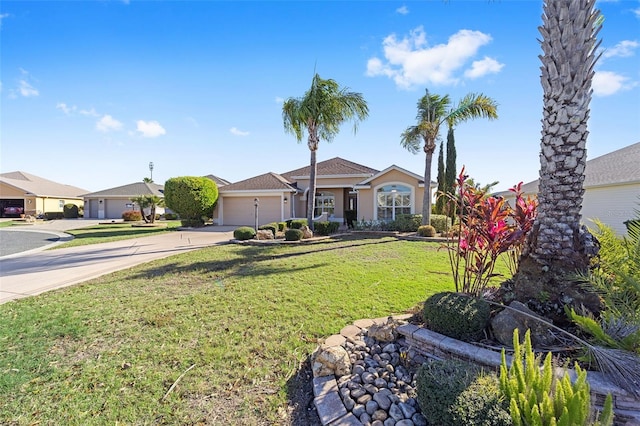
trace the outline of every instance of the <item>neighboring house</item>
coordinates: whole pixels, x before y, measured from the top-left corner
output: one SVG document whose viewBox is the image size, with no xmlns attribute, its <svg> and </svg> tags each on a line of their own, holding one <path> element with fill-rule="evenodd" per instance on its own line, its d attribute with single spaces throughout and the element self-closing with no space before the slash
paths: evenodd
<svg viewBox="0 0 640 426">
<path fill-rule="evenodd" d="M 36 216 L 48 212 L 62 212 L 65 204 L 74 204 L 80 208 L 84 207 L 82 195 L 88 190 L 51 181 L 25 172 L 17 171 L 0 174 L 0 217 L 17 217 L 21 214 Z"/>
<path fill-rule="evenodd" d="M 594 226 L 592 220 L 596 218 L 613 229 L 620 235 L 625 235 L 627 231 L 624 222 L 637 217 L 635 211 L 640 210 L 640 142 L 587 161 L 585 171 L 585 178 L 584 185 L 585 191 L 581 213 L 584 224 L 590 227 Z M 538 194 L 538 180 L 523 185 L 522 189 L 526 195 Z M 514 198 L 510 190 L 494 194 L 504 197 L 511 202 Z"/>
<path fill-rule="evenodd" d="M 135 205 L 131 199 L 138 196 L 149 195 L 155 195 L 164 199 L 164 186 L 159 184 L 144 182 L 137 182 L 92 193 L 87 193 L 83 194 L 85 207 L 84 218 L 105 219 L 118 219 L 122 218 L 122 212 L 129 210 L 139 210 L 139 207 Z M 164 213 L 164 208 L 158 207 L 155 213 L 160 214 Z"/>
<path fill-rule="evenodd" d="M 393 220 L 398 214 L 412 214 L 421 212 L 424 189 L 424 182 L 421 176 L 394 165 L 380 171 L 338 157 L 317 163 L 316 186 L 314 217 L 324 216 L 333 221 L 344 223 L 346 210 L 353 210 L 358 220 L 377 220 L 386 221 Z M 214 219 L 218 225 L 254 226 L 257 212 L 258 225 L 274 222 L 284 221 L 291 218 L 305 218 L 310 176 L 310 166 L 307 166 L 281 174 L 271 172 L 244 180 L 219 187 L 219 197 Z M 431 186 L 432 193 L 437 185 L 432 181 Z"/>
</svg>

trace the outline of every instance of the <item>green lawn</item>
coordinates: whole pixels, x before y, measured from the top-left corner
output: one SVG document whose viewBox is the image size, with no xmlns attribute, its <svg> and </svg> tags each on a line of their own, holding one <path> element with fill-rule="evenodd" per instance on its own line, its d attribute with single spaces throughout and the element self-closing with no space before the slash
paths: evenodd
<svg viewBox="0 0 640 426">
<path fill-rule="evenodd" d="M 0 228 L 12 226 L 14 225 L 14 222 L 12 221 L 0 221 Z"/>
<path fill-rule="evenodd" d="M 74 236 L 74 240 L 52 247 L 55 249 L 85 245 L 108 242 L 119 240 L 135 238 L 175 231 L 181 225 L 181 221 L 164 221 L 155 223 L 156 226 L 143 226 L 135 227 L 130 223 L 103 224 L 77 229 L 65 231 L 67 233 Z"/>
<path fill-rule="evenodd" d="M 251 246 L 237 245 L 218 246 L 164 259 L 61 290 L 0 305 L 0 424 L 60 424 L 71 425 L 112 424 L 201 424 L 256 425 L 292 424 L 287 414 L 288 401 L 302 381 L 295 373 L 321 340 L 357 319 L 382 317 L 409 310 L 434 292 L 453 289 L 446 252 L 438 244 L 389 238 L 365 238 L 348 237 L 306 245 Z M 166 396 L 174 381 L 193 366 Z"/>
</svg>

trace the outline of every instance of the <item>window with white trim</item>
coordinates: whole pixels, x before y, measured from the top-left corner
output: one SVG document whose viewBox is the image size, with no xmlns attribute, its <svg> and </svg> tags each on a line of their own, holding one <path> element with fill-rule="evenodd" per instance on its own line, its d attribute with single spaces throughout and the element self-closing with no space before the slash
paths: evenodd
<svg viewBox="0 0 640 426">
<path fill-rule="evenodd" d="M 326 212 L 328 216 L 334 215 L 335 205 L 335 197 L 333 193 L 329 192 L 316 192 L 315 202 L 314 217 L 318 216 Z"/>
<path fill-rule="evenodd" d="M 398 215 L 405 214 L 411 214 L 411 207 L 412 203 L 411 194 L 411 188 L 403 185 L 388 185 L 378 188 L 376 196 L 377 196 L 377 219 L 383 221 L 390 221 L 395 220 Z"/>
</svg>

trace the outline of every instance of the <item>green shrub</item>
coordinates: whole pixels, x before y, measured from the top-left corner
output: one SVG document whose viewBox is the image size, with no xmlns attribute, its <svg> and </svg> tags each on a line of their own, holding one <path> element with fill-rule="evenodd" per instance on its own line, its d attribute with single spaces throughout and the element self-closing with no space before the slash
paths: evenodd
<svg viewBox="0 0 640 426">
<path fill-rule="evenodd" d="M 490 306 L 486 301 L 463 294 L 452 292 L 441 292 L 431 296 L 425 301 L 423 315 L 425 326 L 434 331 L 459 340 L 468 341 L 472 341 L 481 339 L 489 321 L 490 315 Z"/>
<path fill-rule="evenodd" d="M 203 217 L 211 217 L 218 197 L 218 189 L 215 183 L 210 179 L 203 177 L 184 176 L 169 179 L 165 182 L 164 189 L 165 203 L 167 207 L 179 215 L 183 220 L 183 226 L 202 226 L 204 223 Z M 184 220 L 186 220 L 192 225 L 185 225 Z"/>
<path fill-rule="evenodd" d="M 65 218 L 63 212 L 45 212 L 44 215 L 46 220 L 50 220 L 63 219 Z"/>
<path fill-rule="evenodd" d="M 167 220 L 174 220 L 178 219 L 178 215 L 174 213 L 165 213 L 164 215 L 164 219 Z"/>
<path fill-rule="evenodd" d="M 445 232 L 450 229 L 452 225 L 451 222 L 451 218 L 445 215 L 440 215 L 436 214 L 431 216 L 430 221 L 432 222 L 430 223 L 435 229 L 437 233 L 441 233 Z"/>
<path fill-rule="evenodd" d="M 334 233 L 338 231 L 340 224 L 337 222 L 323 221 L 325 222 L 314 222 L 314 234 L 319 235 L 329 235 Z"/>
<path fill-rule="evenodd" d="M 125 221 L 141 221 L 142 219 L 142 215 L 139 211 L 135 210 L 127 210 L 122 213 L 122 219 Z"/>
<path fill-rule="evenodd" d="M 444 360 L 430 361 L 423 364 L 418 371 L 416 378 L 417 400 L 423 414 L 430 425 L 456 425 L 453 409 L 458 398 L 463 392 L 480 374 L 480 370 L 476 365 L 459 360 Z"/>
<path fill-rule="evenodd" d="M 204 226 L 205 222 L 202 218 L 198 219 L 181 219 L 181 227 L 197 228 L 202 227 Z"/>
<path fill-rule="evenodd" d="M 77 205 L 69 203 L 70 204 L 65 204 L 63 208 L 63 214 L 64 218 L 78 218 L 79 214 L 79 209 Z"/>
<path fill-rule="evenodd" d="M 256 236 L 256 232 L 253 228 L 249 227 L 240 227 L 236 229 L 235 228 L 233 235 L 234 235 L 234 239 L 242 241 L 251 239 L 255 237 Z"/>
<path fill-rule="evenodd" d="M 572 383 L 570 375 L 566 373 L 560 380 L 554 373 L 552 365 L 552 353 L 548 352 L 542 364 L 541 358 L 536 356 L 532 349 L 529 329 L 525 334 L 524 348 L 520 345 L 518 329 L 515 329 L 513 339 L 514 353 L 511 368 L 507 368 L 505 349 L 502 350 L 502 360 L 500 370 L 500 389 L 509 403 L 510 414 L 515 426 L 526 425 L 539 425 L 543 426 L 552 425 L 580 426 L 587 425 L 611 425 L 613 421 L 612 399 L 610 393 L 606 399 L 600 421 L 595 422 L 590 421 L 593 415 L 590 403 L 590 388 L 586 378 L 586 372 L 576 363 L 575 368 L 577 379 Z"/>
<path fill-rule="evenodd" d="M 298 241 L 302 240 L 303 236 L 303 232 L 299 229 L 291 228 L 292 229 L 287 229 L 285 232 L 285 240 L 288 241 Z"/>
<path fill-rule="evenodd" d="M 513 424 L 509 411 L 508 404 L 501 392 L 498 376 L 493 373 L 483 373 L 478 376 L 469 386 L 460 393 L 450 410 L 454 419 L 454 425 L 493 426 L 508 426 Z"/>
<path fill-rule="evenodd" d="M 259 230 L 270 230 L 275 238 L 277 232 L 279 227 L 277 223 L 270 223 L 258 227 Z"/>
<path fill-rule="evenodd" d="M 434 237 L 436 234 L 436 230 L 433 226 L 429 225 L 423 225 L 418 228 L 417 233 L 419 236 L 426 237 Z"/>
<path fill-rule="evenodd" d="M 283 232 L 286 228 L 287 226 L 286 222 L 279 222 L 278 225 L 278 231 Z"/>
<path fill-rule="evenodd" d="M 304 226 L 308 226 L 308 224 L 307 219 L 294 219 L 287 221 L 288 227 L 288 228 L 293 229 L 300 229 Z"/>
<path fill-rule="evenodd" d="M 422 219 L 422 214 L 402 214 L 397 216 L 393 222 L 393 226 L 394 230 L 401 232 L 416 232 L 421 225 Z"/>
</svg>

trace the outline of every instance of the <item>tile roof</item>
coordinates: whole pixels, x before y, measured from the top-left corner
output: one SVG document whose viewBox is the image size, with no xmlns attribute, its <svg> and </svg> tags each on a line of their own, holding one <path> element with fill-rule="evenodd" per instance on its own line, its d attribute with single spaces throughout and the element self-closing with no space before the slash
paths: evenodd
<svg viewBox="0 0 640 426">
<path fill-rule="evenodd" d="M 123 198 L 121 197 L 129 198 L 142 195 L 155 195 L 160 197 L 164 197 L 163 189 L 164 190 L 163 185 L 153 183 L 139 182 L 129 184 L 91 193 L 85 193 L 83 197 L 114 197 Z"/>
<path fill-rule="evenodd" d="M 257 176 L 227 185 L 220 187 L 220 192 L 235 191 L 269 190 L 284 191 L 296 191 L 296 188 L 282 176 L 272 172 Z"/>
<path fill-rule="evenodd" d="M 216 176 L 212 174 L 211 174 L 204 176 L 207 178 L 208 178 L 216 183 L 217 186 L 219 187 L 231 184 L 231 182 Z"/>
<path fill-rule="evenodd" d="M 0 182 L 19 189 L 27 193 L 42 197 L 76 198 L 80 198 L 88 190 L 72 186 L 59 183 L 45 179 L 41 177 L 20 171 L 14 171 L 0 174 Z"/>
<path fill-rule="evenodd" d="M 359 164 L 337 157 L 336 157 L 331 159 L 323 161 L 317 163 L 317 176 L 340 175 L 373 175 L 379 172 L 378 170 Z M 293 176 L 310 176 L 310 165 L 281 174 L 282 176 L 290 180 L 291 180 Z"/>
<path fill-rule="evenodd" d="M 628 146 L 592 159 L 586 162 L 584 188 L 631 183 L 640 183 L 640 142 Z M 538 180 L 526 183 L 522 186 L 522 190 L 526 193 L 536 193 L 538 190 Z M 507 191 L 502 191 L 496 195 L 504 195 L 510 193 Z"/>
</svg>

